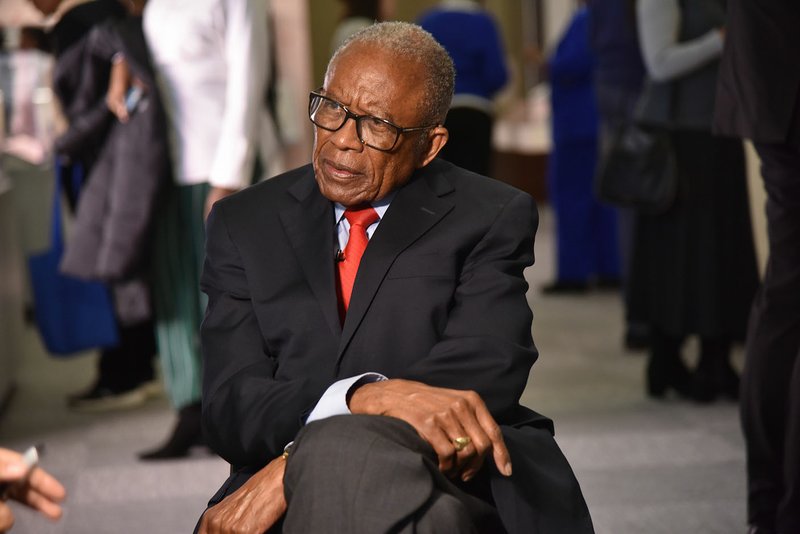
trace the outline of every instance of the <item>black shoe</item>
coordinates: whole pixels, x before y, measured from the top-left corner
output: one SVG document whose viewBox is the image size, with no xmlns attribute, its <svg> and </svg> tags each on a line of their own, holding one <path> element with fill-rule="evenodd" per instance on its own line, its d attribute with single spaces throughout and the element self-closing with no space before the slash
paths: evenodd
<svg viewBox="0 0 800 534">
<path fill-rule="evenodd" d="M 701 360 L 700 364 L 693 374 L 692 379 L 692 398 L 699 403 L 711 403 L 721 396 L 733 401 L 737 401 L 739 397 L 740 378 L 727 359 L 707 364 Z"/>
<path fill-rule="evenodd" d="M 646 387 L 648 396 L 652 398 L 660 400 L 666 398 L 667 393 L 671 390 L 678 394 L 681 398 L 692 398 L 692 385 L 690 372 L 679 358 L 676 360 L 662 360 L 653 358 L 651 355 L 646 368 Z"/>
<path fill-rule="evenodd" d="M 595 288 L 601 291 L 615 291 L 621 289 L 622 286 L 620 278 L 598 277 L 595 282 Z"/>
<path fill-rule="evenodd" d="M 650 337 L 649 332 L 636 330 L 637 329 L 628 328 L 625 334 L 624 341 L 625 350 L 634 351 L 645 351 L 650 348 Z"/>
<path fill-rule="evenodd" d="M 195 446 L 206 446 L 202 435 L 201 414 L 201 403 L 194 403 L 183 408 L 179 411 L 178 420 L 171 435 L 165 444 L 156 449 L 142 452 L 138 455 L 141 460 L 157 460 L 181 458 L 188 456 L 191 448 Z"/>
<path fill-rule="evenodd" d="M 98 382 L 87 391 L 68 396 L 67 401 L 68 407 L 77 411 L 90 412 L 100 412 L 132 408 L 141 405 L 156 394 L 160 388 L 157 382 L 151 381 L 139 384 L 126 388 L 115 388 Z"/>
<path fill-rule="evenodd" d="M 552 295 L 563 294 L 579 294 L 586 293 L 589 288 L 588 283 L 584 282 L 557 281 L 543 287 L 542 292 L 544 294 Z"/>
</svg>

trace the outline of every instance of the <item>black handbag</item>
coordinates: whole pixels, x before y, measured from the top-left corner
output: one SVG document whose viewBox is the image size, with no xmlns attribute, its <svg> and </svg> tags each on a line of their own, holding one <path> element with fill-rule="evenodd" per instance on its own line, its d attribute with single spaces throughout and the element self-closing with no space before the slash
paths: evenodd
<svg viewBox="0 0 800 534">
<path fill-rule="evenodd" d="M 671 144 L 669 131 L 663 128 L 641 126 L 632 121 L 614 133 L 609 149 L 600 162 L 595 182 L 596 195 L 600 201 L 622 207 L 632 208 L 642 212 L 654 214 L 663 213 L 671 207 L 675 200 L 677 188 L 677 176 L 674 152 Z"/>
</svg>

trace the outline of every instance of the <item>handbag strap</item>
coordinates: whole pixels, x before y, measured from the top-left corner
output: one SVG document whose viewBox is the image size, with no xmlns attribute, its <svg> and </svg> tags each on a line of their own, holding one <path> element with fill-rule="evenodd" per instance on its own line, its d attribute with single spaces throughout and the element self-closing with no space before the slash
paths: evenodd
<svg viewBox="0 0 800 534">
<path fill-rule="evenodd" d="M 54 172 L 55 180 L 51 213 L 51 231 L 50 240 L 52 249 L 63 250 L 64 244 L 62 214 L 62 200 L 61 196 L 62 192 L 62 178 L 65 167 L 60 163 L 57 157 L 54 162 Z M 84 174 L 82 165 L 78 163 L 71 163 L 67 168 L 70 172 L 71 186 L 78 196 L 83 183 Z"/>
</svg>

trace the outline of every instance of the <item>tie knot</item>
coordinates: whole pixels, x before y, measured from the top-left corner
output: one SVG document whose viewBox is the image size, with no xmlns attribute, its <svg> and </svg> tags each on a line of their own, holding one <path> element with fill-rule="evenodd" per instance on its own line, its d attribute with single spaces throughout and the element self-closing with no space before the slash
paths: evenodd
<svg viewBox="0 0 800 534">
<path fill-rule="evenodd" d="M 379 217 L 377 213 L 371 206 L 367 205 L 366 207 L 354 209 L 348 209 L 344 211 L 344 216 L 348 221 L 351 226 L 360 226 L 365 229 L 378 220 Z"/>
</svg>

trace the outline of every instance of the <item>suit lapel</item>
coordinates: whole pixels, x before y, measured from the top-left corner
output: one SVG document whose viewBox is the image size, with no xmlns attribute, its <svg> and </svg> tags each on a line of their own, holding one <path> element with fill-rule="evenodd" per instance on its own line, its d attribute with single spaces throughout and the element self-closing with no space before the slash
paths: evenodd
<svg viewBox="0 0 800 534">
<path fill-rule="evenodd" d="M 298 200 L 297 204 L 286 209 L 280 215 L 285 230 L 309 285 L 313 293 L 319 302 L 325 318 L 333 333 L 338 336 L 342 332 L 338 312 L 334 273 L 334 252 L 333 237 L 334 219 L 332 203 L 320 194 L 313 176 L 313 171 L 309 165 L 309 173 L 288 190 Z"/>
<path fill-rule="evenodd" d="M 399 254 L 407 248 L 438 222 L 454 205 L 440 197 L 453 190 L 452 184 L 437 171 L 438 165 L 432 164 L 427 168 L 420 170 L 411 182 L 399 190 L 364 253 L 354 285 L 351 301 L 343 328 L 338 357 L 340 359 L 365 315 L 375 295 L 392 264 Z"/>
</svg>

